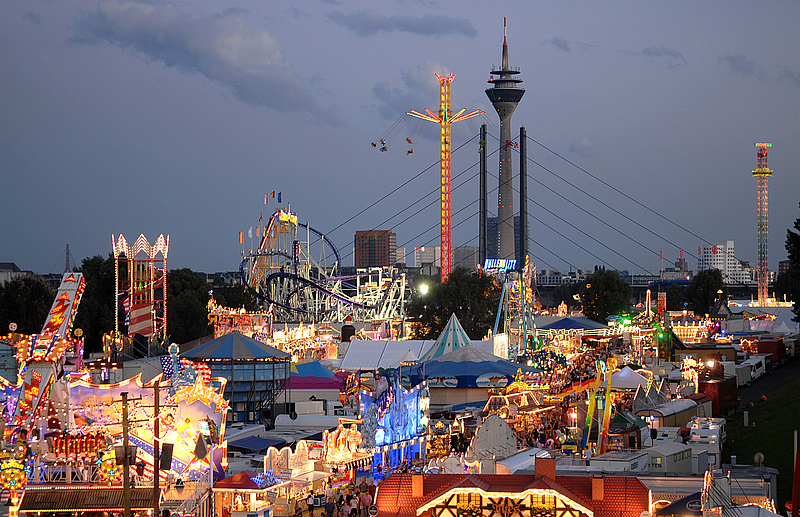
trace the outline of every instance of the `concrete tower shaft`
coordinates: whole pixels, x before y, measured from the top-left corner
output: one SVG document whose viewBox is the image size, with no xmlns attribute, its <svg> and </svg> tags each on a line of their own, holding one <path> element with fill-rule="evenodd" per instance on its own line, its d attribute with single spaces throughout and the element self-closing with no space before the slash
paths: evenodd
<svg viewBox="0 0 800 517">
<path fill-rule="evenodd" d="M 506 30 L 506 19 L 504 16 L 504 40 L 502 50 L 502 67 L 498 70 L 491 70 L 489 82 L 493 86 L 485 91 L 489 99 L 499 116 L 500 120 L 499 186 L 498 193 L 498 216 L 499 256 L 495 258 L 508 259 L 515 259 L 513 188 L 513 173 L 512 160 L 514 144 L 511 139 L 511 117 L 525 92 L 523 88 L 516 87 L 522 80 L 515 77 L 520 71 L 511 69 L 508 63 L 508 50 Z"/>
</svg>

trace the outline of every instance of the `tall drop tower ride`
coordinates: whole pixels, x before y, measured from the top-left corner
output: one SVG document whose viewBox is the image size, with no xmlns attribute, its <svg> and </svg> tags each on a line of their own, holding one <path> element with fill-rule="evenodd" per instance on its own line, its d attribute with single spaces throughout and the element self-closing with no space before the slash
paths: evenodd
<svg viewBox="0 0 800 517">
<path fill-rule="evenodd" d="M 768 179 L 774 172 L 768 168 L 768 153 L 767 149 L 771 147 L 772 143 L 754 143 L 757 148 L 757 169 L 751 172 L 753 176 L 758 178 L 757 216 L 758 224 L 758 302 L 760 306 L 768 305 L 768 289 L 769 281 L 768 258 Z"/>
<path fill-rule="evenodd" d="M 513 202 L 513 180 L 511 133 L 511 117 L 526 90 L 516 86 L 523 81 L 514 77 L 520 71 L 510 69 L 508 62 L 508 53 L 506 20 L 504 16 L 504 40 L 502 50 L 502 64 L 499 70 L 491 70 L 491 77 L 489 81 L 494 87 L 484 90 L 500 118 L 500 147 L 499 170 L 498 216 L 499 254 L 498 259 L 515 259 L 514 217 Z M 520 235 L 521 240 L 527 236 Z"/>
</svg>

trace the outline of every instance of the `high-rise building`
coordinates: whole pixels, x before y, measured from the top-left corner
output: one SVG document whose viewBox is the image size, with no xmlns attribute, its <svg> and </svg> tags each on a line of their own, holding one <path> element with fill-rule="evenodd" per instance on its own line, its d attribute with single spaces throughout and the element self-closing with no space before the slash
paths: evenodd
<svg viewBox="0 0 800 517">
<path fill-rule="evenodd" d="M 460 246 L 453 248 L 452 252 L 453 256 L 453 267 L 464 267 L 473 271 L 479 263 L 479 248 L 476 246 Z"/>
<path fill-rule="evenodd" d="M 721 272 L 724 283 L 739 283 L 748 284 L 753 280 L 751 268 L 743 267 L 743 263 L 736 259 L 734 255 L 734 241 L 729 240 L 717 244 L 706 246 L 701 246 L 701 251 L 698 264 L 698 271 L 710 269 L 717 269 Z"/>
<path fill-rule="evenodd" d="M 355 236 L 354 247 L 354 267 L 374 267 L 391 266 L 395 264 L 396 260 L 396 235 L 390 230 L 372 230 L 368 231 L 357 231 Z"/>
<path fill-rule="evenodd" d="M 426 264 L 431 264 L 437 267 L 441 267 L 441 248 L 437 246 L 425 246 L 421 247 L 415 248 L 414 253 L 414 267 L 419 268 Z"/>
<path fill-rule="evenodd" d="M 502 50 L 502 63 L 500 69 L 494 69 L 490 72 L 492 88 L 486 89 L 485 92 L 500 118 L 500 144 L 499 163 L 498 212 L 499 245 L 498 254 L 491 258 L 510 259 L 516 258 L 514 232 L 513 186 L 512 181 L 513 177 L 512 158 L 514 149 L 517 145 L 512 142 L 511 129 L 511 117 L 526 90 L 516 86 L 523 81 L 514 76 L 521 72 L 510 68 L 509 64 L 506 31 L 506 21 L 504 16 L 504 40 Z"/>
<path fill-rule="evenodd" d="M 406 264 L 406 247 L 395 247 L 395 264 L 402 264 L 404 267 Z"/>
</svg>

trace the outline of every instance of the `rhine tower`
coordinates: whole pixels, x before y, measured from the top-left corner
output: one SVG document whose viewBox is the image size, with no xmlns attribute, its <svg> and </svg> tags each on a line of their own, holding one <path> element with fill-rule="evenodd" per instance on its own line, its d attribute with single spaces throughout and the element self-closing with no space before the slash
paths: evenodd
<svg viewBox="0 0 800 517">
<path fill-rule="evenodd" d="M 513 197 L 513 187 L 512 183 L 513 175 L 512 162 L 513 144 L 511 138 L 511 117 L 526 90 L 516 86 L 523 81 L 514 77 L 520 71 L 510 69 L 508 62 L 508 53 L 506 20 L 504 16 L 504 40 L 502 50 L 502 64 L 499 70 L 491 70 L 491 77 L 489 81 L 493 86 L 485 91 L 489 99 L 499 116 L 500 120 L 499 186 L 498 201 L 498 218 L 499 254 L 497 258 L 504 259 L 515 259 L 515 243 Z"/>
</svg>

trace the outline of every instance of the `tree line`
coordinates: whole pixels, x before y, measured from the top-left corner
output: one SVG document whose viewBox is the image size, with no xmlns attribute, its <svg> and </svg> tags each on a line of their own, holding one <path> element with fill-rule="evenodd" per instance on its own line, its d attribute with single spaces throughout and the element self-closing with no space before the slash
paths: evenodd
<svg viewBox="0 0 800 517">
<path fill-rule="evenodd" d="M 429 285 L 427 294 L 416 293 L 406 308 L 407 317 L 415 322 L 415 339 L 436 339 L 454 313 L 471 339 L 481 339 L 495 323 L 502 287 L 492 276 L 461 268 L 454 268 L 447 282 L 440 283 L 437 277 L 416 276 L 413 280 L 414 286 Z M 212 333 L 207 316 L 207 305 L 211 288 L 217 304 L 228 307 L 243 307 L 250 312 L 259 309 L 257 298 L 241 284 L 232 286 L 210 284 L 196 272 L 185 268 L 170 270 L 167 277 L 168 341 L 182 344 Z M 106 259 L 99 255 L 84 259 L 77 271 L 84 273 L 86 288 L 73 327 L 83 329 L 86 352 L 102 351 L 102 335 L 114 329 L 114 258 L 110 254 Z M 582 309 L 586 318 L 605 323 L 608 316 L 630 314 L 631 286 L 614 270 L 597 267 L 583 283 L 561 286 L 556 289 L 554 307 L 563 302 L 572 309 Z M 40 275 L 18 276 L 0 287 L 0 335 L 8 330 L 10 322 L 16 323 L 18 333 L 31 334 L 39 332 L 55 297 L 55 292 Z M 728 295 L 720 270 L 704 270 L 695 275 L 689 285 L 672 284 L 667 290 L 667 310 L 689 310 L 701 315 L 709 313 L 721 290 L 724 298 Z M 800 302 L 800 217 L 794 223 L 794 230 L 788 228 L 785 244 L 790 263 L 788 270 L 778 275 L 773 285 L 773 292 L 780 298 Z M 795 321 L 800 322 L 800 303 L 795 303 L 793 308 Z"/>
</svg>

